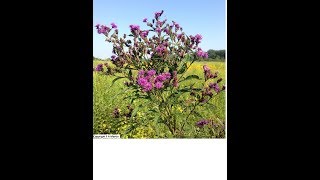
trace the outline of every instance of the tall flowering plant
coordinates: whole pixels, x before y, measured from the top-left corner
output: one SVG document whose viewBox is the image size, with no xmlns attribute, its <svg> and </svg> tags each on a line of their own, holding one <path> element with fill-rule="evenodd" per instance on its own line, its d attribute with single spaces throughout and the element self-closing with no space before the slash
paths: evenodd
<svg viewBox="0 0 320 180">
<path fill-rule="evenodd" d="M 168 23 L 167 19 L 161 20 L 163 11 L 155 13 L 154 18 L 150 21 L 146 18 L 142 19 L 148 29 L 143 29 L 138 25 L 133 24 L 129 26 L 131 34 L 119 36 L 119 32 L 115 23 L 111 23 L 111 27 L 98 24 L 95 26 L 99 34 L 103 34 L 106 38 L 106 41 L 113 44 L 113 54 L 111 58 L 112 63 L 116 66 L 117 73 L 113 83 L 121 79 L 127 79 L 126 84 L 128 96 L 132 103 L 139 99 L 143 99 L 143 103 L 141 103 L 133 110 L 131 106 L 129 117 L 132 120 L 128 132 L 146 123 L 156 122 L 164 125 L 172 137 L 184 137 L 186 126 L 193 126 L 201 128 L 209 124 L 209 120 L 205 120 L 196 110 L 197 106 L 202 106 L 207 103 L 215 96 L 225 89 L 225 85 L 221 85 L 222 78 L 218 78 L 218 73 L 212 73 L 209 67 L 205 65 L 203 67 L 203 78 L 193 74 L 186 76 L 186 72 L 190 67 L 199 57 L 204 58 L 208 58 L 208 54 L 199 47 L 202 39 L 201 34 L 189 35 L 183 32 L 183 28 L 175 21 Z M 143 106 L 149 106 L 148 111 L 153 113 L 146 122 L 133 121 L 137 113 Z M 201 87 L 196 87 L 194 83 L 187 86 L 181 86 L 180 83 L 193 79 L 200 82 Z M 190 122 L 190 116 L 198 116 L 202 118 L 197 122 Z M 103 71 L 102 65 L 98 65 L 95 71 Z M 206 82 L 210 79 L 216 79 L 216 81 L 206 85 Z M 184 115 L 178 116 L 184 118 L 177 118 L 177 111 Z M 116 117 L 119 117 L 118 110 Z M 184 96 L 187 92 L 188 96 Z"/>
</svg>

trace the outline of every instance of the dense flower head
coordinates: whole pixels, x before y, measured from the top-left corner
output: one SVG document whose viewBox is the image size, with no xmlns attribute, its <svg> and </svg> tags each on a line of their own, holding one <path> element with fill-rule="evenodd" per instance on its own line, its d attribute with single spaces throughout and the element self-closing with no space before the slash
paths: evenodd
<svg viewBox="0 0 320 180">
<path fill-rule="evenodd" d="M 133 32 L 138 31 L 140 30 L 140 26 L 138 25 L 130 25 L 129 28 L 130 26 L 131 32 L 135 33 Z"/>
<path fill-rule="evenodd" d="M 219 85 L 217 85 L 214 87 L 214 91 L 217 93 L 221 92 L 220 91 L 220 89 Z"/>
<path fill-rule="evenodd" d="M 204 58 L 208 58 L 208 53 L 203 51 L 201 48 L 198 48 L 198 50 L 196 54 L 197 54 L 197 56 Z"/>
<path fill-rule="evenodd" d="M 151 91 L 153 87 L 151 83 L 149 82 L 148 82 L 144 84 L 143 87 L 143 91 L 146 92 Z"/>
<path fill-rule="evenodd" d="M 116 24 L 112 22 L 111 24 L 112 28 L 117 28 L 117 25 Z"/>
<path fill-rule="evenodd" d="M 160 74 L 159 75 L 155 77 L 155 82 L 162 82 L 170 79 L 171 78 L 171 74 L 168 72 Z"/>
<path fill-rule="evenodd" d="M 154 76 L 156 73 L 156 71 L 154 70 L 149 70 L 147 73 L 148 76 Z"/>
<path fill-rule="evenodd" d="M 143 22 L 147 22 L 147 18 L 145 18 L 144 17 Z"/>
<path fill-rule="evenodd" d="M 98 32 L 100 35 L 102 33 L 103 34 L 107 32 L 110 32 L 110 28 L 106 26 L 102 25 L 100 27 L 96 25 Z"/>
<path fill-rule="evenodd" d="M 97 71 L 103 71 L 103 64 L 98 64 L 96 68 L 94 69 Z"/>
<path fill-rule="evenodd" d="M 161 89 L 163 86 L 163 82 L 157 82 L 156 81 L 155 86 L 157 89 Z"/>
<path fill-rule="evenodd" d="M 155 82 L 161 82 L 166 80 L 166 77 L 165 76 L 160 74 L 161 75 L 159 75 L 155 78 Z"/>
<path fill-rule="evenodd" d="M 144 38 L 148 36 L 149 31 L 147 30 L 143 31 L 141 31 L 140 34 L 140 36 Z"/>
<path fill-rule="evenodd" d="M 210 121 L 203 119 L 201 120 L 199 120 L 196 124 L 197 126 L 201 128 L 210 123 L 208 122 Z"/>
<path fill-rule="evenodd" d="M 158 18 L 162 15 L 163 11 L 163 10 L 160 12 L 155 12 L 155 19 L 158 20 Z"/>
<path fill-rule="evenodd" d="M 194 37 L 194 41 L 198 44 L 201 42 L 202 38 L 203 37 L 199 34 L 198 34 Z"/>
<path fill-rule="evenodd" d="M 152 69 L 153 70 L 141 70 L 138 72 L 137 81 L 138 84 L 142 89 L 145 92 L 151 91 L 153 88 L 154 87 L 157 89 L 161 89 L 165 86 L 164 85 L 163 83 L 167 80 L 170 80 L 171 76 L 172 75 L 168 72 L 163 73 L 156 75 L 156 71 Z"/>
<path fill-rule="evenodd" d="M 139 77 L 137 81 L 140 86 L 144 86 L 147 82 L 148 84 L 148 80 L 146 78 L 142 77 L 140 77 L 140 79 Z"/>
<path fill-rule="evenodd" d="M 156 47 L 156 51 L 159 55 L 163 55 L 161 54 L 165 51 L 166 47 L 161 44 L 160 45 Z"/>
<path fill-rule="evenodd" d="M 215 86 L 217 86 L 217 83 L 210 83 L 209 86 L 210 89 L 214 89 Z"/>
<path fill-rule="evenodd" d="M 210 83 L 209 86 L 210 89 L 212 89 L 217 93 L 218 93 L 226 88 L 225 87 L 224 85 L 222 88 L 222 90 L 217 83 Z"/>
</svg>

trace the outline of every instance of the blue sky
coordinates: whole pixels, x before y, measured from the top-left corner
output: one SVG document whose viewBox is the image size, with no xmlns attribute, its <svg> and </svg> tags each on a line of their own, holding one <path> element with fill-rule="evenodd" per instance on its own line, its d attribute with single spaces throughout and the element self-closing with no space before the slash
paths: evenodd
<svg viewBox="0 0 320 180">
<path fill-rule="evenodd" d="M 143 29 L 147 29 L 147 26 L 142 21 L 144 17 L 151 21 L 154 17 L 154 13 L 158 11 L 164 10 L 164 14 L 161 16 L 161 20 L 168 19 L 169 24 L 173 20 L 180 24 L 186 34 L 191 35 L 201 34 L 203 37 L 200 47 L 205 51 L 209 49 L 213 49 L 217 50 L 222 49 L 226 49 L 225 39 L 226 33 L 225 23 L 226 19 L 225 14 L 225 0 L 186 0 L 188 1 L 180 0 L 136 0 L 132 1 L 128 0 L 93 0 L 93 24 L 95 25 L 99 23 L 110 27 L 110 23 L 113 22 L 118 25 L 119 35 L 123 36 L 124 33 L 129 34 L 130 30 L 129 25 L 133 24 L 137 24 Z M 105 36 L 97 33 L 96 29 L 93 26 L 93 56 L 104 59 L 110 57 L 112 54 L 112 44 L 105 41 Z"/>
</svg>

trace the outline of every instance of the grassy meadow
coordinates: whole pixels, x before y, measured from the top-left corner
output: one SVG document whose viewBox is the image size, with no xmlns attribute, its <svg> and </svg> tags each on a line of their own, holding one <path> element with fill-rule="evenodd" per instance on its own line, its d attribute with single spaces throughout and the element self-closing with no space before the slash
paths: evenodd
<svg viewBox="0 0 320 180">
<path fill-rule="evenodd" d="M 129 99 L 124 99 L 128 94 L 125 93 L 124 79 L 115 82 L 115 83 L 111 88 L 112 81 L 115 77 L 111 76 L 107 76 L 99 72 L 93 71 L 93 128 L 94 134 L 120 134 L 122 138 L 170 138 L 166 132 L 165 127 L 162 127 L 163 131 L 159 131 L 155 126 L 161 126 L 155 122 L 147 126 L 138 127 L 132 132 L 128 133 L 128 121 L 115 118 L 112 115 L 114 108 L 119 108 L 121 113 L 122 112 L 127 110 L 127 105 L 131 103 Z M 196 110 L 201 113 L 203 117 L 214 120 L 217 124 L 221 124 L 217 130 L 216 137 L 212 138 L 225 138 L 225 91 L 211 99 L 212 106 L 210 108 L 200 107 Z M 185 76 L 189 74 L 195 74 L 202 78 L 203 78 L 203 65 L 208 65 L 212 72 L 219 71 L 219 77 L 223 77 L 222 83 L 225 84 L 225 62 L 195 62 L 188 70 Z M 147 105 L 137 112 L 136 121 L 143 120 L 147 121 L 151 119 L 146 119 L 145 113 L 148 108 Z M 195 80 L 187 80 L 178 85 L 181 86 L 192 84 Z M 93 66 L 95 67 L 99 64 L 103 64 L 108 61 L 93 61 Z M 191 116 L 190 120 L 195 123 L 199 121 L 199 117 Z M 185 113 L 178 107 L 176 107 L 177 112 L 181 114 Z M 137 103 L 141 103 L 142 100 L 138 100 L 133 103 L 134 107 Z M 185 138 L 193 138 L 190 134 L 190 136 L 186 135 Z M 110 65 L 113 63 L 109 62 L 107 63 Z M 212 82 L 212 79 L 206 83 Z M 133 75 L 137 75 L 135 71 Z M 184 96 L 188 96 L 185 92 Z"/>
</svg>

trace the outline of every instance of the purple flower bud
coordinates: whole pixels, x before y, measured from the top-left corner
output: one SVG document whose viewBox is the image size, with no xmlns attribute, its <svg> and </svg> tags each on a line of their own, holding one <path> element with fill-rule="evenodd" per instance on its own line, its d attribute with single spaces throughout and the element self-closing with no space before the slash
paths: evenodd
<svg viewBox="0 0 320 180">
<path fill-rule="evenodd" d="M 140 26 L 138 25 L 130 25 L 129 27 L 131 28 L 131 32 L 137 31 L 140 30 Z"/>
<path fill-rule="evenodd" d="M 201 42 L 202 38 L 203 37 L 199 34 L 197 34 L 194 38 L 194 40 L 197 44 Z"/>
<path fill-rule="evenodd" d="M 103 71 L 103 64 L 98 64 L 95 70 L 98 71 Z"/>
<path fill-rule="evenodd" d="M 158 29 L 157 27 L 155 31 L 159 33 L 161 32 L 161 30 L 158 26 Z"/>
<path fill-rule="evenodd" d="M 147 18 L 145 18 L 144 17 L 143 22 L 147 22 Z"/>
<path fill-rule="evenodd" d="M 204 71 L 210 71 L 210 68 L 206 65 L 203 66 Z"/>
<path fill-rule="evenodd" d="M 96 24 L 98 25 L 95 25 L 96 29 L 99 29 L 100 24 Z"/>
<path fill-rule="evenodd" d="M 157 21 L 156 25 L 157 23 L 157 26 L 161 27 L 163 24 L 161 21 Z"/>
<path fill-rule="evenodd" d="M 199 121 L 196 123 L 197 126 L 201 128 L 210 123 L 209 122 L 208 120 L 203 119 Z"/>
<path fill-rule="evenodd" d="M 170 33 L 169 29 L 165 28 L 164 31 L 168 36 Z"/>
<path fill-rule="evenodd" d="M 176 29 L 179 29 L 180 27 L 178 23 L 176 23 L 174 24 Z"/>
<path fill-rule="evenodd" d="M 144 38 L 148 36 L 149 31 L 147 29 L 146 31 L 142 31 L 140 32 L 140 36 Z"/>
<path fill-rule="evenodd" d="M 225 88 L 225 85 L 223 85 L 221 91 L 225 90 L 226 86 Z"/>
<path fill-rule="evenodd" d="M 114 55 L 112 55 L 111 58 L 114 62 L 116 58 L 116 56 Z"/>
<path fill-rule="evenodd" d="M 222 78 L 219 78 L 217 81 L 217 83 L 221 82 L 222 80 Z"/>
<path fill-rule="evenodd" d="M 112 28 L 117 28 L 117 25 L 116 24 L 112 22 L 111 24 Z"/>
<path fill-rule="evenodd" d="M 210 83 L 209 86 L 210 89 L 214 89 L 215 86 L 217 86 L 217 83 Z"/>
<path fill-rule="evenodd" d="M 160 16 L 161 16 L 162 12 L 155 12 L 155 18 L 157 21 Z"/>
</svg>

